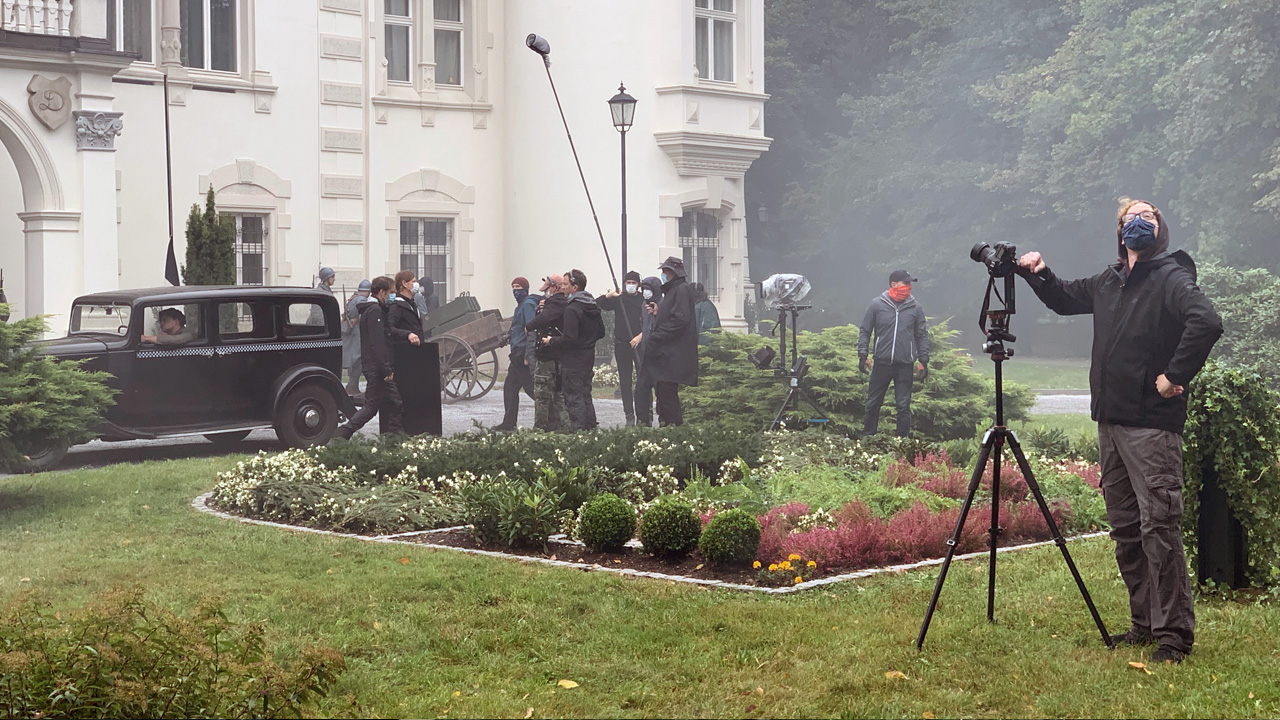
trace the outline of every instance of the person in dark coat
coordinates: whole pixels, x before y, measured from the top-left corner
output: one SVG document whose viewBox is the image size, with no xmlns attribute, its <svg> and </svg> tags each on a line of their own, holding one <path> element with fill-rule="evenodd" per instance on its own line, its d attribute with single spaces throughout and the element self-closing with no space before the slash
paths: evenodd
<svg viewBox="0 0 1280 720">
<path fill-rule="evenodd" d="M 343 357 L 343 367 L 347 369 L 348 377 L 346 388 L 349 395 L 355 396 L 360 394 L 359 379 L 361 372 L 360 358 L 359 313 L 359 305 L 368 301 L 371 290 L 371 283 L 367 279 L 360 282 L 356 292 L 348 299 L 342 319 Z"/>
<path fill-rule="evenodd" d="M 634 351 L 637 363 L 637 373 L 634 394 L 634 404 L 637 425 L 644 427 L 651 427 L 653 421 L 654 381 L 648 372 L 648 367 L 644 360 L 648 342 L 657 314 L 648 310 L 651 305 L 655 310 L 662 297 L 662 284 L 660 278 L 651 276 L 643 279 L 640 292 L 642 303 L 641 328 L 639 333 L 632 339 L 630 344 Z"/>
<path fill-rule="evenodd" d="M 564 276 L 556 274 L 545 278 L 541 289 L 545 296 L 539 302 L 535 317 L 526 324 L 526 332 L 533 333 L 536 340 L 531 339 L 530 346 L 534 355 L 534 378 L 535 428 L 549 431 L 568 430 L 572 424 L 567 412 L 562 389 L 559 357 L 562 348 L 553 348 L 542 341 L 559 333 L 559 326 L 568 302 L 569 285 Z"/>
<path fill-rule="evenodd" d="M 402 405 L 399 390 L 395 382 L 393 361 L 386 318 L 388 301 L 391 295 L 392 279 L 379 276 L 371 282 L 371 301 L 359 304 L 362 370 L 366 380 L 365 403 L 348 421 L 337 429 L 335 436 L 348 439 L 372 418 L 380 413 L 380 432 L 384 434 L 403 432 L 401 421 Z"/>
<path fill-rule="evenodd" d="M 543 344 L 554 352 L 560 363 L 561 385 L 568 414 L 575 430 L 592 430 L 598 425 L 592 397 L 592 383 L 594 370 L 595 344 L 606 334 L 600 310 L 594 298 L 586 291 L 587 279 L 582 270 L 574 269 L 565 274 L 569 284 L 568 300 L 558 327 L 559 332 L 543 338 Z"/>
<path fill-rule="evenodd" d="M 706 345 L 710 343 L 710 333 L 721 329 L 721 323 L 717 308 L 710 298 L 703 284 L 699 282 L 692 284 L 695 295 L 695 320 L 698 330 L 698 345 Z"/>
<path fill-rule="evenodd" d="M 413 296 L 414 272 L 402 269 L 394 278 L 396 292 L 388 306 L 387 315 L 388 331 L 393 342 L 417 345 L 421 344 L 422 322 Z"/>
<path fill-rule="evenodd" d="M 440 307 L 441 303 L 440 297 L 435 292 L 433 280 L 428 276 L 423 276 L 420 281 L 413 283 L 412 299 L 417 309 L 420 319 L 426 319 L 432 312 Z"/>
<path fill-rule="evenodd" d="M 1119 261 L 1091 278 L 1063 282 L 1049 269 L 1038 251 L 1025 254 L 1019 261 L 1028 283 L 1049 309 L 1061 315 L 1094 314 L 1094 329 L 1090 376 L 1091 416 L 1098 424 L 1102 489 L 1119 569 L 1130 596 L 1131 629 L 1112 640 L 1128 644 L 1158 644 L 1151 661 L 1179 663 L 1192 651 L 1195 624 L 1192 594 L 1182 540 L 1183 477 L 1182 438 L 1187 412 L 1187 389 L 1224 330 L 1211 302 L 1196 285 L 1195 264 L 1184 251 L 1169 253 L 1169 228 L 1160 211 L 1148 202 L 1123 201 L 1116 224 Z"/>
<path fill-rule="evenodd" d="M 523 276 L 512 279 L 511 288 L 516 304 L 511 321 L 509 333 L 510 357 L 508 371 L 503 387 L 504 405 L 504 420 L 493 429 L 504 431 L 515 430 L 517 426 L 520 394 L 522 390 L 532 398 L 534 389 L 532 369 L 527 358 L 527 346 L 529 342 L 529 335 L 525 326 L 535 317 L 540 296 L 529 294 L 529 280 Z"/>
<path fill-rule="evenodd" d="M 636 362 L 636 356 L 632 346 L 632 341 L 641 331 L 643 301 L 639 292 L 640 276 L 636 271 L 629 271 L 624 278 L 624 290 L 621 295 L 614 289 L 608 290 L 604 296 L 596 298 L 600 309 L 614 312 L 614 353 L 619 374 L 620 386 L 626 425 L 633 426 L 636 419 L 633 402 L 633 372 Z"/>
<path fill-rule="evenodd" d="M 650 311 L 655 318 L 645 357 L 649 374 L 654 382 L 660 426 L 679 425 L 683 422 L 682 408 L 679 396 L 679 385 L 697 386 L 698 376 L 697 330 L 695 319 L 695 303 L 693 291 L 687 281 L 683 260 L 669 256 L 659 267 L 661 273 L 663 294 L 661 302 Z"/>
<path fill-rule="evenodd" d="M 870 372 L 864 418 L 864 435 L 874 435 L 878 429 L 880 411 L 890 383 L 895 387 L 896 436 L 905 437 L 910 433 L 911 419 L 910 406 L 915 373 L 918 369 L 922 380 L 927 378 L 930 351 L 925 313 L 922 308 L 911 295 L 914 278 L 906 270 L 895 270 L 889 276 L 889 289 L 874 299 L 868 307 L 859 329 L 858 362 L 860 372 Z M 868 353 L 874 358 L 874 367 L 868 368 Z"/>
</svg>

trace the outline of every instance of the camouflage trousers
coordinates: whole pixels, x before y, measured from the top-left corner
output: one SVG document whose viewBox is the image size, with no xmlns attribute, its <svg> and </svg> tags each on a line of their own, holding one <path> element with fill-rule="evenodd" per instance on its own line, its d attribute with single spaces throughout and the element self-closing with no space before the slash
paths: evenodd
<svg viewBox="0 0 1280 720">
<path fill-rule="evenodd" d="M 533 376 L 534 384 L 533 396 L 535 405 L 535 428 L 547 431 L 572 431 L 573 426 L 569 417 L 562 388 L 560 386 L 559 363 L 553 360 L 537 360 Z"/>
</svg>

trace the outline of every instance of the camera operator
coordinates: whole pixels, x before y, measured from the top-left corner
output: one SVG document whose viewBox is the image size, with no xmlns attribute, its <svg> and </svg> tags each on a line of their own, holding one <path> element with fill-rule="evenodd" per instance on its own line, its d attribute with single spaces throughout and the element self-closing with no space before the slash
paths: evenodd
<svg viewBox="0 0 1280 720">
<path fill-rule="evenodd" d="M 637 364 L 636 384 L 634 394 L 634 403 L 637 425 L 644 427 L 651 427 L 653 422 L 654 382 L 648 371 L 648 365 L 644 360 L 649 340 L 656 317 L 656 310 L 662 296 L 662 281 L 657 277 L 650 276 L 642 280 L 640 294 L 643 302 L 640 328 L 636 336 L 629 342 L 634 351 Z"/>
<path fill-rule="evenodd" d="M 641 278 L 636 271 L 628 271 L 624 278 L 624 293 L 620 294 L 614 289 L 610 289 L 596 301 L 602 310 L 610 310 L 614 312 L 614 331 L 615 357 L 618 369 L 626 426 L 634 426 L 636 419 L 633 401 L 632 379 L 637 358 L 631 341 L 641 332 L 643 301 L 639 291 Z"/>
<path fill-rule="evenodd" d="M 535 315 L 540 296 L 528 293 L 530 284 L 527 278 L 519 276 L 512 280 L 511 288 L 516 307 L 513 313 L 509 330 L 510 346 L 510 358 L 507 375 L 503 386 L 504 408 L 504 420 L 493 429 L 501 431 L 512 431 L 517 428 L 519 404 L 521 390 L 533 397 L 533 378 L 527 350 L 530 338 L 525 326 Z"/>
<path fill-rule="evenodd" d="M 661 302 L 647 310 L 654 318 L 644 357 L 648 375 L 654 382 L 660 426 L 681 425 L 683 421 L 682 408 L 679 396 L 679 385 L 697 385 L 698 377 L 697 326 L 695 320 L 695 302 L 693 290 L 687 282 L 683 260 L 669 256 L 660 266 L 663 294 Z"/>
<path fill-rule="evenodd" d="M 534 380 L 535 428 L 547 431 L 568 430 L 571 426 L 561 386 L 558 348 L 551 348 L 543 342 L 559 332 L 558 328 L 568 301 L 568 286 L 563 275 L 554 274 L 546 277 L 540 291 L 544 293 L 544 297 L 539 301 L 534 318 L 525 324 L 526 331 L 534 334 L 528 345 L 534 356 Z"/>
<path fill-rule="evenodd" d="M 1117 223 L 1118 262 L 1092 277 L 1071 281 L 1059 280 L 1036 251 L 1023 255 L 1019 262 L 1033 290 L 1049 309 L 1061 315 L 1091 314 L 1095 315 L 1090 377 L 1092 419 L 1098 422 L 1101 480 L 1118 566 L 1130 596 L 1131 630 L 1112 639 L 1117 643 L 1140 644 L 1159 643 L 1151 661 L 1179 663 L 1192 650 L 1195 623 L 1192 597 L 1181 532 L 1183 468 L 1182 437 L 1187 411 L 1186 388 L 1203 365 L 1224 329 L 1212 305 L 1197 286 L 1194 261 L 1183 251 L 1168 253 L 1169 229 L 1159 210 L 1145 201 L 1122 200 Z"/>
<path fill-rule="evenodd" d="M 598 305 L 590 293 L 586 292 L 587 278 L 581 270 L 573 269 L 566 274 L 569 289 L 568 300 L 558 325 L 559 333 L 542 339 L 544 346 L 555 353 L 559 359 L 561 388 L 570 419 L 575 430 L 591 430 L 598 426 L 592 398 L 592 385 L 596 342 L 605 336 L 605 328 Z"/>
<path fill-rule="evenodd" d="M 911 295 L 912 283 L 916 281 L 906 270 L 894 270 L 889 277 L 889 289 L 871 302 L 860 326 L 858 345 L 858 365 L 860 373 L 870 373 L 864 419 L 864 436 L 877 433 L 880 412 L 890 381 L 894 384 L 896 417 L 896 436 L 905 437 L 910 433 L 911 419 L 910 405 L 913 386 L 913 373 L 918 365 L 921 381 L 927 378 L 930 348 L 924 311 Z M 868 358 L 872 335 L 874 335 L 874 367 L 868 368 Z"/>
</svg>

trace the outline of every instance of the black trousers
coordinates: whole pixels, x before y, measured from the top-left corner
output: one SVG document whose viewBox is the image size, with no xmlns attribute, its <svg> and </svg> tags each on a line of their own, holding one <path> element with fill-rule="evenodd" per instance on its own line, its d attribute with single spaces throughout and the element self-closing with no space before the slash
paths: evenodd
<svg viewBox="0 0 1280 720">
<path fill-rule="evenodd" d="M 679 384 L 675 382 L 658 381 L 655 386 L 657 410 L 660 426 L 677 425 L 682 425 L 683 421 L 682 405 L 679 395 Z"/>
<path fill-rule="evenodd" d="M 584 369 L 573 367 L 568 363 L 561 363 L 561 385 L 567 411 L 574 430 L 591 430 L 596 428 L 598 424 L 592 397 L 592 383 L 594 368 Z"/>
<path fill-rule="evenodd" d="M 524 354 L 522 350 L 518 356 L 512 355 L 503 388 L 504 406 L 504 418 L 500 426 L 513 429 L 517 426 L 520 395 L 521 391 L 525 392 L 529 397 L 533 397 L 533 372 L 524 361 Z"/>
<path fill-rule="evenodd" d="M 869 382 L 868 395 L 864 419 L 864 434 L 870 435 L 877 432 L 881 407 L 884 401 L 890 381 L 894 384 L 896 419 L 896 436 L 905 437 L 910 433 L 911 417 L 910 405 L 912 389 L 914 364 L 910 363 L 899 363 L 877 362 L 872 366 Z"/>
<path fill-rule="evenodd" d="M 375 415 L 379 415 L 380 434 L 399 433 L 403 432 L 402 419 L 402 402 L 399 390 L 394 381 L 387 381 L 381 377 L 366 373 L 365 403 L 348 421 L 347 426 L 352 434 L 363 426 Z"/>
<path fill-rule="evenodd" d="M 635 418 L 635 413 L 633 393 L 633 374 L 635 366 L 635 353 L 628 342 L 615 343 L 615 357 L 619 374 L 621 395 L 625 417 L 630 420 Z"/>
<path fill-rule="evenodd" d="M 651 427 L 653 422 L 654 392 L 655 388 L 653 382 L 643 373 L 638 373 L 634 390 L 633 397 L 636 425 L 643 427 Z"/>
</svg>

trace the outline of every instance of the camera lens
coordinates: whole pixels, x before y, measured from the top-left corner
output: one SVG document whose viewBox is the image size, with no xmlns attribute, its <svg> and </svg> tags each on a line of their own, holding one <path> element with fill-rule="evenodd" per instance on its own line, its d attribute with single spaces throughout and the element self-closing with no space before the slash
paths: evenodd
<svg viewBox="0 0 1280 720">
<path fill-rule="evenodd" d="M 995 258 L 995 253 L 988 243 L 981 242 L 974 245 L 971 250 L 970 255 L 972 260 L 988 265 L 989 267 L 993 265 Z"/>
</svg>

